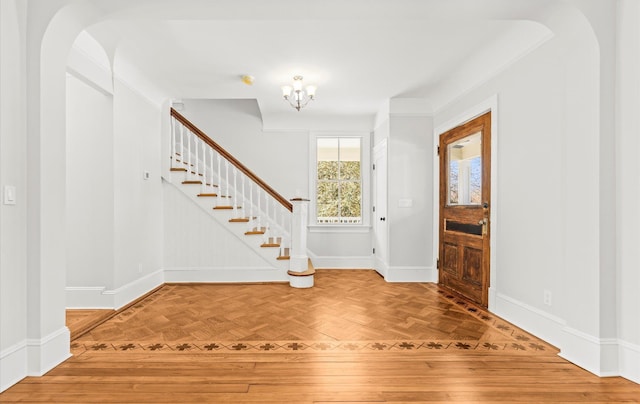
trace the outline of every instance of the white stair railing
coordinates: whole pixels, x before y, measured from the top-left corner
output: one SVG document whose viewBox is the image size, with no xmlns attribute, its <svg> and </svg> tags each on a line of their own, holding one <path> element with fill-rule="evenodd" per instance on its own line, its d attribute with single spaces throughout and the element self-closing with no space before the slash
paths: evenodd
<svg viewBox="0 0 640 404">
<path fill-rule="evenodd" d="M 171 168 L 186 168 L 185 181 L 203 181 L 198 190 L 202 196 L 216 194 L 215 203 L 216 207 L 233 208 L 233 219 L 248 218 L 247 231 L 264 229 L 263 244 L 279 244 L 280 256 L 285 256 L 291 246 L 292 205 L 227 152 L 177 112 L 172 109 L 171 136 Z"/>
</svg>

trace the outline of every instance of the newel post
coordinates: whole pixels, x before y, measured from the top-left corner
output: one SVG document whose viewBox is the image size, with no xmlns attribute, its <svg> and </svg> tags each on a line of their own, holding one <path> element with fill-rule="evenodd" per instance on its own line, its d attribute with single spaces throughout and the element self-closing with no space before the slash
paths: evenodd
<svg viewBox="0 0 640 404">
<path fill-rule="evenodd" d="M 309 259 L 307 255 L 307 235 L 308 213 L 309 199 L 295 198 L 291 200 L 293 208 L 291 235 L 290 268 L 288 272 L 290 284 L 291 287 L 298 288 L 309 288 L 313 286 L 315 270 L 309 264 Z"/>
</svg>

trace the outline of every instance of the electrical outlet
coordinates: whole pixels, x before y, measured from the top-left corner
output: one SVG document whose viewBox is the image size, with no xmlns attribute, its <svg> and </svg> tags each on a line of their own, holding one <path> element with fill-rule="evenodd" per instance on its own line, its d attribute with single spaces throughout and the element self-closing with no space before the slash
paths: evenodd
<svg viewBox="0 0 640 404">
<path fill-rule="evenodd" d="M 552 295 L 551 291 L 547 290 L 544 290 L 543 293 L 543 303 L 548 306 L 551 306 L 552 304 Z"/>
</svg>

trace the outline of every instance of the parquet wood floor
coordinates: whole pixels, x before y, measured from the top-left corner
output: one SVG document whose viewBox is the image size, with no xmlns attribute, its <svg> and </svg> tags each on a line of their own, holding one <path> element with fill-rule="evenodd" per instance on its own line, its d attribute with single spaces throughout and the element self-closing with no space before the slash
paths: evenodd
<svg viewBox="0 0 640 404">
<path fill-rule="evenodd" d="M 324 271 L 316 274 L 316 287 L 308 289 L 294 289 L 285 284 L 238 285 L 220 284 L 168 284 L 152 295 L 90 331 L 74 342 L 73 351 L 116 349 L 164 349 L 185 350 L 190 348 L 208 350 L 227 348 L 232 351 L 241 351 L 267 345 L 269 351 L 285 349 L 293 343 L 296 350 L 312 350 L 357 349 L 374 346 L 395 349 L 419 348 L 423 346 L 460 347 L 488 349 L 485 344 L 497 345 L 504 349 L 519 351 L 535 350 L 555 352 L 554 348 L 479 308 L 444 292 L 435 285 L 411 283 L 387 284 L 373 271 Z"/>
<path fill-rule="evenodd" d="M 167 285 L 74 341 L 72 347 L 73 357 L 40 378 L 28 378 L 0 395 L 0 402 L 141 403 L 417 403 L 573 402 L 606 403 L 640 402 L 640 386 L 620 378 L 599 378 L 558 357 L 555 348 L 495 316 L 430 284 L 387 284 L 372 271 L 317 270 L 314 289 L 293 289 L 283 284 L 243 285 Z"/>
<path fill-rule="evenodd" d="M 100 324 L 115 314 L 115 311 L 110 309 L 103 310 L 103 309 L 74 309 L 70 310 L 66 310 L 66 324 L 69 329 L 72 341 L 90 329 Z"/>
</svg>

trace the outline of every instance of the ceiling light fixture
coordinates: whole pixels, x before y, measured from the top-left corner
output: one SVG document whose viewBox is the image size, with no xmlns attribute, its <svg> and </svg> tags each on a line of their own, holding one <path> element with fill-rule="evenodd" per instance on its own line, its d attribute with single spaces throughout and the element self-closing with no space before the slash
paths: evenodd
<svg viewBox="0 0 640 404">
<path fill-rule="evenodd" d="M 284 99 L 288 101 L 292 107 L 299 111 L 307 105 L 311 101 L 315 99 L 316 86 L 312 85 L 307 85 L 303 90 L 303 77 L 299 75 L 293 77 L 293 82 L 292 86 L 282 86 L 282 92 Z"/>
<path fill-rule="evenodd" d="M 247 85 L 252 85 L 255 79 L 254 76 L 248 75 L 242 75 L 241 78 L 242 82 Z"/>
</svg>

